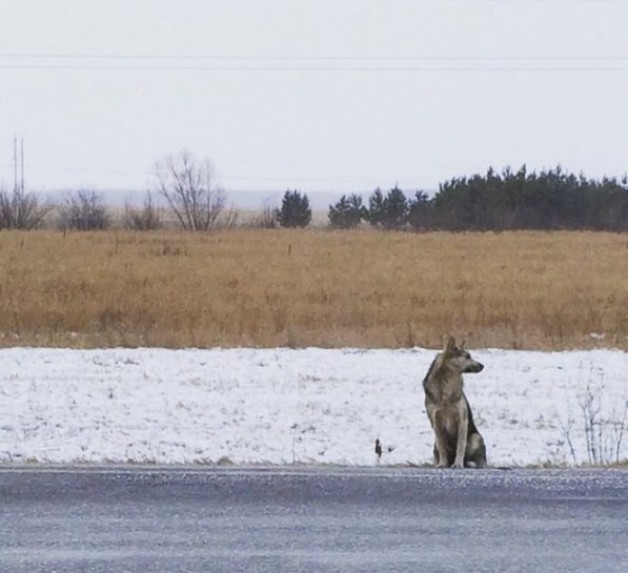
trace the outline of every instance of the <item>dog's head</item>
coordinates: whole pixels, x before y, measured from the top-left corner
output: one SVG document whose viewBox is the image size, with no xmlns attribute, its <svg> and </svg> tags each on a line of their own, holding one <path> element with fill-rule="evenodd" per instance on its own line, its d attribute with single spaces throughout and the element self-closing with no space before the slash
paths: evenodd
<svg viewBox="0 0 628 573">
<path fill-rule="evenodd" d="M 473 359 L 468 351 L 466 350 L 464 341 L 459 347 L 456 343 L 454 338 L 449 336 L 444 345 L 443 361 L 448 367 L 456 370 L 462 373 L 477 373 L 482 371 L 484 367 L 481 363 Z"/>
</svg>

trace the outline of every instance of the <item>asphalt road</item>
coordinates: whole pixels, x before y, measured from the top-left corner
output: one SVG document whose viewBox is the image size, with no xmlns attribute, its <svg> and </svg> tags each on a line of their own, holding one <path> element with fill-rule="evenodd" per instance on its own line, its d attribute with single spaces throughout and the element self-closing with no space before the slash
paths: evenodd
<svg viewBox="0 0 628 573">
<path fill-rule="evenodd" d="M 527 471 L 403 469 L 196 469 L 182 468 L 36 469 L 0 468 L 0 572 L 85 572 L 324 572 L 575 572 L 624 573 L 628 571 L 628 471 L 616 470 Z"/>
</svg>

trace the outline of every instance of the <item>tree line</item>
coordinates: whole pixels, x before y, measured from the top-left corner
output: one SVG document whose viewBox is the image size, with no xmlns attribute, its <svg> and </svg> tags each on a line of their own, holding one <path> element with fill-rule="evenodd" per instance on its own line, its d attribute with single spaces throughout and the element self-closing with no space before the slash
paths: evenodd
<svg viewBox="0 0 628 573">
<path fill-rule="evenodd" d="M 605 178 L 597 180 L 566 172 L 559 166 L 539 173 L 528 171 L 525 165 L 515 172 L 508 168 L 499 173 L 492 169 L 483 174 L 451 179 L 440 184 L 437 192 L 431 197 L 423 190 L 408 196 L 396 185 L 385 193 L 379 188 L 372 192 L 366 201 L 357 193 L 342 196 L 338 202 L 329 206 L 328 218 L 331 228 L 348 229 L 366 225 L 387 230 L 446 230 L 450 231 L 586 229 L 616 231 L 628 231 L 628 179 Z M 149 230 L 164 227 L 164 210 L 157 206 L 154 195 L 161 197 L 171 215 L 169 219 L 183 229 L 200 231 L 236 226 L 238 213 L 233 209 L 226 209 L 226 191 L 215 185 L 211 163 L 207 159 L 198 160 L 186 150 L 157 163 L 155 167 L 156 184 L 153 192 L 148 192 L 142 207 L 125 206 L 124 223 L 130 229 Z M 44 204 L 33 194 L 16 185 L 12 193 L 0 188 L 0 229 L 33 229 L 41 226 L 51 212 L 55 211 L 58 226 L 63 229 L 90 230 L 110 227 L 111 217 L 101 195 L 85 190 L 70 193 L 57 205 Z M 311 223 L 312 213 L 307 194 L 297 190 L 286 190 L 280 207 L 266 207 L 252 225 L 263 228 L 286 227 L 305 227 Z"/>
<path fill-rule="evenodd" d="M 535 230 L 582 229 L 620 231 L 628 231 L 628 181 L 625 176 L 620 182 L 614 178 L 604 178 L 600 181 L 562 171 L 561 166 L 538 173 L 528 172 L 525 165 L 515 172 L 508 168 L 499 173 L 490 168 L 485 174 L 451 179 L 439 185 L 439 189 L 431 199 L 425 191 L 418 191 L 409 198 L 396 186 L 384 194 L 379 188 L 373 192 L 365 205 L 360 194 L 344 195 L 335 205 L 330 205 L 328 217 L 331 225 L 337 228 L 352 228 L 364 222 L 385 229 L 445 230 L 454 231 L 477 230 Z"/>
<path fill-rule="evenodd" d="M 329 206 L 328 219 L 331 227 L 341 229 L 355 228 L 366 223 L 374 227 L 389 230 L 409 229 L 414 230 L 483 231 L 492 230 L 591 230 L 628 231 L 628 179 L 604 178 L 600 181 L 566 172 L 560 166 L 539 172 L 528 172 L 525 165 L 515 172 L 508 168 L 499 173 L 491 168 L 485 174 L 451 179 L 439 185 L 439 189 L 431 199 L 426 191 L 416 191 L 410 198 L 396 185 L 385 194 L 379 187 L 369 196 L 367 205 L 360 194 L 343 195 L 337 203 Z M 288 190 L 284 195 L 281 207 L 271 214 L 269 226 L 304 227 L 311 222 L 311 211 L 307 194 Z"/>
</svg>

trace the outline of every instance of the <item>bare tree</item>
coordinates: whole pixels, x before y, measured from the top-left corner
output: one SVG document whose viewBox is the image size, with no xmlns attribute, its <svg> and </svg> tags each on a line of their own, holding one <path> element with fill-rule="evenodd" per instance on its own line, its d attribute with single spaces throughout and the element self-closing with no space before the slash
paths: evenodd
<svg viewBox="0 0 628 573">
<path fill-rule="evenodd" d="M 13 229 L 30 230 L 38 227 L 42 224 L 43 220 L 50 211 L 52 207 L 48 205 L 42 205 L 36 195 L 24 192 L 23 188 L 16 186 L 12 194 L 0 188 L 0 229 Z"/>
<path fill-rule="evenodd" d="M 224 190 L 214 186 L 212 165 L 209 159 L 205 158 L 201 160 L 197 159 L 188 150 L 183 150 L 175 156 L 169 156 L 156 164 L 155 171 L 158 191 L 166 200 L 183 229 L 205 231 L 215 226 L 218 218 L 224 209 L 226 201 Z"/>
</svg>

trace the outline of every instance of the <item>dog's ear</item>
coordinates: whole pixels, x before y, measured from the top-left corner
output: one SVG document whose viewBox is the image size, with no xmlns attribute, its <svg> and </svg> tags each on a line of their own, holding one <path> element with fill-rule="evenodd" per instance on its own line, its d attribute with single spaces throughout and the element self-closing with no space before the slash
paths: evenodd
<svg viewBox="0 0 628 573">
<path fill-rule="evenodd" d="M 466 349 L 466 340 L 463 340 L 460 346 L 460 349 L 463 351 L 467 350 Z"/>
<path fill-rule="evenodd" d="M 444 342 L 444 351 L 447 353 L 451 353 L 455 347 L 455 339 L 453 336 L 449 335 L 445 337 Z"/>
</svg>

